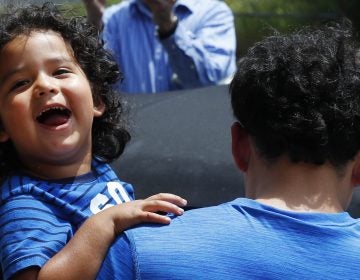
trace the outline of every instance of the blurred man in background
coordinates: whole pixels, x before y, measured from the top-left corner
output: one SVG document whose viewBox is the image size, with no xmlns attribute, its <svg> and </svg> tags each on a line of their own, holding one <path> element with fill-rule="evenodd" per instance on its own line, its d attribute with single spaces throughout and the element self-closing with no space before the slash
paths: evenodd
<svg viewBox="0 0 360 280">
<path fill-rule="evenodd" d="M 235 68 L 236 39 L 233 14 L 228 6 L 222 1 L 214 0 L 135 0 L 124 1 L 105 9 L 106 0 L 84 0 L 89 20 L 103 30 L 103 37 L 107 45 L 113 52 L 124 73 L 124 80 L 119 86 L 122 91 L 132 93 L 150 93 L 193 88 L 224 83 L 233 75 Z"/>
</svg>

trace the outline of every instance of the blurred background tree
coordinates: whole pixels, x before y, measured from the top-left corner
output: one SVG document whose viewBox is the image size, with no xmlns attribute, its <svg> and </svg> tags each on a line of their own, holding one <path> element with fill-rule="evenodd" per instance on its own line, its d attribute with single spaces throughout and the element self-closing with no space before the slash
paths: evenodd
<svg viewBox="0 0 360 280">
<path fill-rule="evenodd" d="M 272 33 L 276 30 L 282 32 L 288 32 L 293 31 L 304 25 L 317 25 L 332 20 L 337 20 L 345 16 L 352 20 L 355 28 L 360 31 L 360 18 L 358 14 L 360 10 L 360 0 L 224 0 L 230 7 L 233 11 L 235 16 L 236 31 L 238 40 L 237 55 L 239 57 L 245 53 L 248 48 L 255 42 Z M 81 0 L 51 0 L 54 2 L 63 4 L 66 8 L 71 7 L 74 13 L 84 15 L 85 11 Z M 0 4 L 20 2 L 24 3 L 24 0 L 0 0 Z M 122 0 L 107 0 L 107 5 L 116 4 Z M 26 3 L 33 2 L 42 3 L 50 0 L 27 0 Z"/>
<path fill-rule="evenodd" d="M 286 0 L 228 0 L 224 2 L 227 2 L 234 12 L 236 21 L 236 28 L 238 43 L 237 55 L 241 56 L 253 43 L 274 32 L 274 29 L 285 33 L 293 31 L 303 26 L 318 25 L 331 20 L 338 20 L 346 16 L 353 21 L 355 29 L 360 30 L 360 23 L 358 15 L 360 8 L 360 1 L 356 0 L 294 0 L 290 1 Z"/>
</svg>

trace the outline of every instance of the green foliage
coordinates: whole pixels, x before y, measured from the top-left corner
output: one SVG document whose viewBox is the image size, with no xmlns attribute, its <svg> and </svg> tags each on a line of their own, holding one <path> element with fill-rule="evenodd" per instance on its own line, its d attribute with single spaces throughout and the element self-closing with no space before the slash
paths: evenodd
<svg viewBox="0 0 360 280">
<path fill-rule="evenodd" d="M 116 0 L 108 0 L 107 3 L 108 6 L 111 5 L 121 2 L 122 1 Z"/>
<path fill-rule="evenodd" d="M 334 11 L 338 5 L 336 0 L 326 0 L 328 1 L 320 0 L 315 0 L 311 1 L 307 0 L 291 0 L 293 1 L 285 0 L 224 0 L 232 9 L 234 13 L 241 12 L 251 13 L 266 12 L 270 12 L 279 14 L 294 13 L 300 13 L 304 12 L 317 13 L 320 11 Z"/>
<path fill-rule="evenodd" d="M 314 0 L 310 1 L 302 0 L 240 0 L 224 0 L 233 11 L 235 16 L 235 21 L 238 44 L 237 53 L 238 57 L 245 53 L 248 48 L 255 42 L 272 33 L 276 30 L 280 32 L 287 32 L 295 30 L 304 25 L 313 25 L 330 19 L 334 19 L 339 16 L 338 9 L 338 0 Z"/>
<path fill-rule="evenodd" d="M 86 16 L 86 11 L 84 5 L 81 3 L 74 3 L 66 2 L 60 5 L 61 8 L 60 8 L 66 16 L 70 17 L 75 16 Z"/>
</svg>

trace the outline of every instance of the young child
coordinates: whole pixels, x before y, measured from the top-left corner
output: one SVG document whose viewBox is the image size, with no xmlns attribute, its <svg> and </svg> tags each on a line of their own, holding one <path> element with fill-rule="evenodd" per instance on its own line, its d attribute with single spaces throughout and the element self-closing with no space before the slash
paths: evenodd
<svg viewBox="0 0 360 280">
<path fill-rule="evenodd" d="M 185 206 L 186 200 L 171 194 L 159 194 L 144 200 L 133 201 L 133 190 L 131 185 L 121 182 L 107 163 L 117 158 L 122 152 L 130 138 L 123 121 L 124 112 L 120 97 L 112 86 L 119 78 L 120 74 L 117 66 L 98 38 L 96 31 L 81 18 L 65 19 L 54 6 L 48 4 L 41 7 L 31 6 L 2 15 L 0 21 L 0 163 L 0 174 L 2 182 L 0 193 L 0 241 L 1 267 L 4 279 L 48 279 L 52 277 L 58 279 L 94 279 L 109 247 L 119 233 L 135 224 L 142 222 L 169 223 L 170 218 L 155 212 L 169 212 L 179 215 L 184 211 L 178 206 Z M 121 251 L 118 256 L 108 256 L 112 258 L 121 257 Z"/>
</svg>

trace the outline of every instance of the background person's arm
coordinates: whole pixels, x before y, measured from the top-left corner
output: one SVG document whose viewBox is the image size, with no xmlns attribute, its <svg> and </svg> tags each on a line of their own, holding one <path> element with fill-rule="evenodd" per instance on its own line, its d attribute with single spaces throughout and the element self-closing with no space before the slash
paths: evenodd
<svg viewBox="0 0 360 280">
<path fill-rule="evenodd" d="M 155 24 L 156 24 L 158 28 L 158 32 L 161 34 L 164 34 L 172 30 L 175 26 L 177 22 L 177 19 L 175 13 L 174 15 L 173 7 L 176 1 L 177 0 L 144 0 L 144 2 L 149 8 L 153 15 L 153 20 Z"/>
<path fill-rule="evenodd" d="M 236 38 L 233 13 L 225 3 L 219 2 L 203 11 L 202 15 L 193 14 L 189 16 L 195 18 L 192 23 L 198 25 L 190 30 L 182 20 L 177 18 L 173 12 L 174 0 L 145 0 L 153 14 L 155 23 L 158 27 L 159 39 L 168 52 L 169 57 L 174 73 L 175 73 L 181 88 L 192 88 L 202 86 L 218 84 L 224 79 L 230 77 L 235 72 L 236 64 Z M 170 36 L 162 36 L 170 30 Z"/>
<path fill-rule="evenodd" d="M 87 13 L 87 15 L 88 21 L 95 25 L 98 29 L 101 29 L 102 25 L 102 17 L 105 10 L 106 2 L 106 0 L 83 0 Z"/>
</svg>

